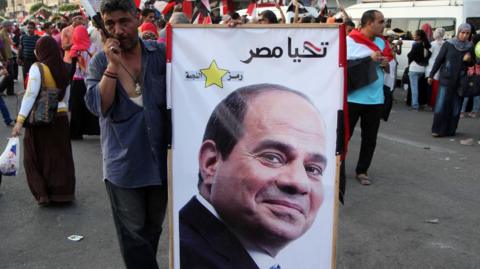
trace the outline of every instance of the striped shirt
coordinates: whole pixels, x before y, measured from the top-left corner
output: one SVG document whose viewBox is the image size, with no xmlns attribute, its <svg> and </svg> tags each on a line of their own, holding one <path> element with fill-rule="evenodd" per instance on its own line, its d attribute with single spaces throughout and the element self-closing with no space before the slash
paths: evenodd
<svg viewBox="0 0 480 269">
<path fill-rule="evenodd" d="M 35 46 L 37 41 L 40 37 L 36 35 L 33 35 L 23 34 L 20 41 L 21 49 L 21 53 L 18 57 L 23 60 L 26 59 L 31 60 L 35 60 L 36 58 L 34 52 Z"/>
</svg>

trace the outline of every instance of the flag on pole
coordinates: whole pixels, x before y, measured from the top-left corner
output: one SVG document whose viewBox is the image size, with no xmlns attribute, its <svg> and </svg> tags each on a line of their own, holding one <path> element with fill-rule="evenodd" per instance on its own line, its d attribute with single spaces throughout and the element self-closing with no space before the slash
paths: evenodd
<svg viewBox="0 0 480 269">
<path fill-rule="evenodd" d="M 201 0 L 202 4 L 206 7 L 209 12 L 211 12 L 211 8 L 210 5 L 209 0 Z"/>
<path fill-rule="evenodd" d="M 255 16 L 256 18 L 256 3 L 257 2 L 253 1 L 248 5 L 247 12 L 247 14 L 251 17 Z"/>
<path fill-rule="evenodd" d="M 161 13 L 164 15 L 168 14 L 169 12 L 173 10 L 173 9 L 176 4 L 176 2 L 174 1 L 170 1 L 164 8 Z"/>
<path fill-rule="evenodd" d="M 212 24 L 212 22 L 210 14 L 207 14 L 206 16 L 201 13 L 203 12 L 199 12 L 196 18 L 195 19 L 192 24 Z"/>
<path fill-rule="evenodd" d="M 182 6 L 183 4 L 183 12 L 191 21 L 193 13 L 193 8 L 192 1 L 184 0 Z"/>
<path fill-rule="evenodd" d="M 221 0 L 220 4 L 219 5 L 219 10 L 220 14 L 222 17 L 228 14 L 229 12 L 228 8 L 229 8 L 228 4 L 228 0 Z"/>
</svg>

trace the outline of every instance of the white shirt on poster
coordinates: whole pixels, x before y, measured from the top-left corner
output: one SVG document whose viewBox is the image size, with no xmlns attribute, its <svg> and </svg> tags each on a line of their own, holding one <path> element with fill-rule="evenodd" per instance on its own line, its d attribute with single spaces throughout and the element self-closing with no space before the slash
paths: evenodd
<svg viewBox="0 0 480 269">
<path fill-rule="evenodd" d="M 269 269 L 274 265 L 278 264 L 275 259 L 253 244 L 247 240 L 240 236 L 232 230 L 229 230 L 234 233 L 257 265 L 259 269 Z M 215 209 L 202 195 L 198 194 L 197 193 L 196 197 L 199 202 L 211 213 L 218 219 L 224 223 Z"/>
</svg>

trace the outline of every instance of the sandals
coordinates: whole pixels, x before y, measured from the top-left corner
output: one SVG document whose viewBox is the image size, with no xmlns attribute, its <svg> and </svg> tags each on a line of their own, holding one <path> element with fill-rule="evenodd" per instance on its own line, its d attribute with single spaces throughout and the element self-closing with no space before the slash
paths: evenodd
<svg viewBox="0 0 480 269">
<path fill-rule="evenodd" d="M 368 175 L 364 173 L 363 173 L 355 175 L 357 180 L 358 180 L 360 184 L 366 186 L 371 185 L 371 181 L 369 179 Z"/>
</svg>

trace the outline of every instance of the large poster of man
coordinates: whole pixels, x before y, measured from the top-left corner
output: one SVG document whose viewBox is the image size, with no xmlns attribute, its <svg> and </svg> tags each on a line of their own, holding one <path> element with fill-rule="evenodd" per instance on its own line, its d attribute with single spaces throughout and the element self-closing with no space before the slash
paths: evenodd
<svg viewBox="0 0 480 269">
<path fill-rule="evenodd" d="M 280 27 L 271 28 L 255 27 L 228 28 L 224 27 L 173 27 L 168 38 L 170 47 L 169 86 L 173 126 L 173 158 L 170 185 L 174 268 L 237 269 L 306 269 L 333 268 L 335 261 L 334 253 L 336 228 L 337 158 L 336 154 L 338 111 L 342 110 L 344 102 L 344 48 L 340 37 L 344 28 L 335 25 L 330 27 L 303 26 L 294 28 Z"/>
</svg>

